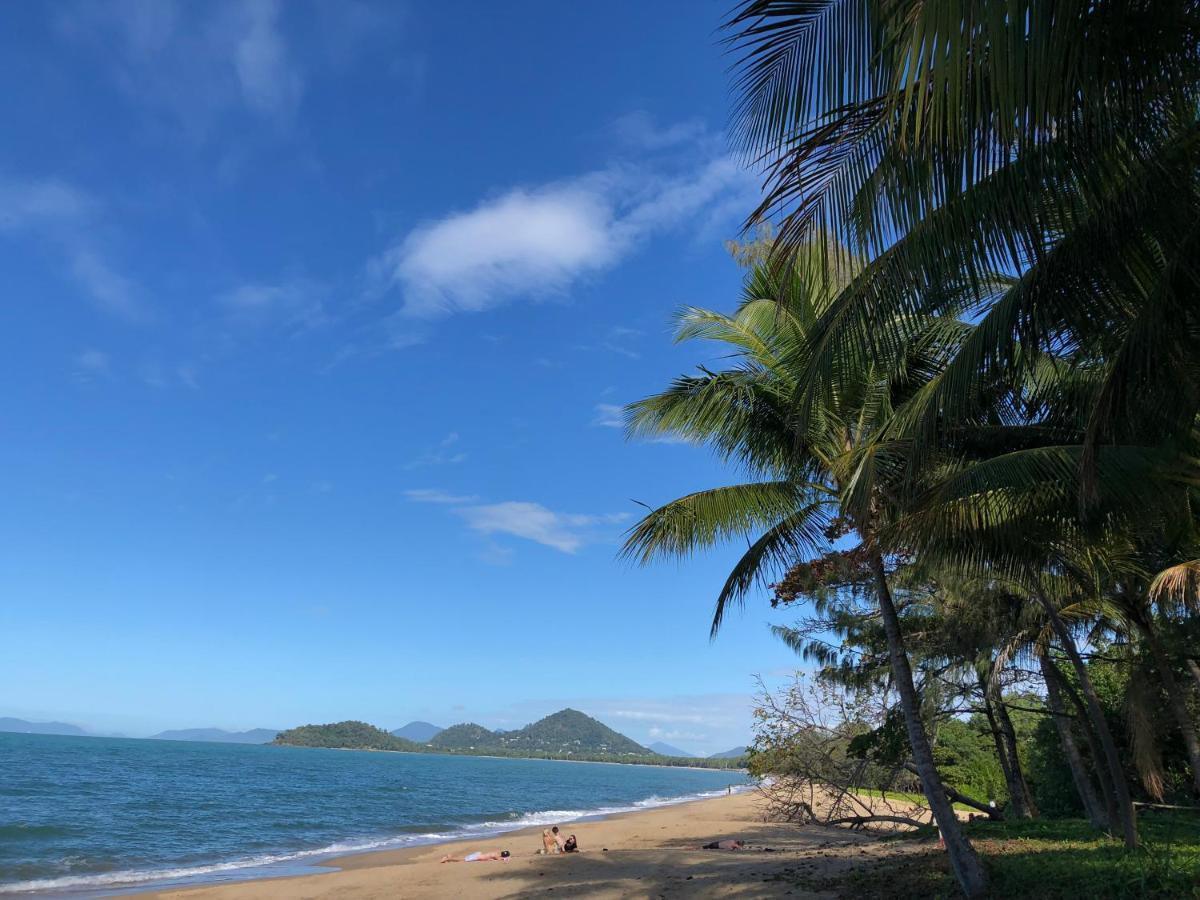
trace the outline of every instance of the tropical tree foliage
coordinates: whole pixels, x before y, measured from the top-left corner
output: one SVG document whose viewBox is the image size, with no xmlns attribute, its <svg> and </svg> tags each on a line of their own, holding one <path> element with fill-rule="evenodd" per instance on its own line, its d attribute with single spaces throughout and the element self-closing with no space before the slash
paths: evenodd
<svg viewBox="0 0 1200 900">
<path fill-rule="evenodd" d="M 750 480 L 698 492 L 653 510 L 630 533 L 626 551 L 639 560 L 686 555 L 730 538 L 747 539 L 747 549 L 717 594 L 714 634 L 728 609 L 773 582 L 775 603 L 812 602 L 815 616 L 782 636 L 848 685 L 895 691 L 913 758 L 963 891 L 974 896 L 986 890 L 983 870 L 952 816 L 930 745 L 947 682 L 987 725 L 1013 815 L 1036 816 L 1039 804 L 1011 715 L 1014 672 L 1030 673 L 1045 712 L 1041 741 L 1053 739 L 1090 821 L 1137 846 L 1134 792 L 1154 800 L 1185 787 L 1200 795 L 1200 739 L 1197 734 L 1200 538 L 1196 517 L 1200 441 L 1200 0 L 746 0 L 726 23 L 735 72 L 734 138 L 765 177 L 765 199 L 746 222 L 772 236 L 738 252 L 749 269 L 744 297 L 731 315 L 691 308 L 680 319 L 679 339 L 714 339 L 733 354 L 721 368 L 687 376 L 628 410 L 631 435 L 671 433 L 709 446 Z M 1122 674 L 1119 711 L 1106 694 L 1107 665 Z M 851 646 L 861 659 L 836 658 Z"/>
</svg>

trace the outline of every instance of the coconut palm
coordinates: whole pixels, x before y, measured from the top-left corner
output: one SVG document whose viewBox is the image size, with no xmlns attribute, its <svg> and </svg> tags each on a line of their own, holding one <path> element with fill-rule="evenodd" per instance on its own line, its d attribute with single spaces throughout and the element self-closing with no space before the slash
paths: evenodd
<svg viewBox="0 0 1200 900">
<path fill-rule="evenodd" d="M 935 766 L 889 580 L 889 561 L 896 549 L 881 538 L 898 481 L 905 477 L 904 448 L 877 441 L 892 415 L 934 374 L 972 329 L 953 317 L 927 317 L 923 333 L 888 359 L 836 368 L 821 405 L 799 420 L 792 411 L 811 330 L 837 295 L 837 284 L 824 275 L 831 248 L 820 242 L 801 249 L 803 259 L 788 267 L 761 265 L 751 271 L 744 300 L 734 316 L 689 308 L 680 317 L 679 339 L 708 338 L 734 350 L 733 360 L 723 368 L 677 379 L 668 390 L 632 405 L 627 412 L 632 436 L 670 434 L 713 447 L 723 459 L 736 462 L 760 480 L 696 492 L 652 510 L 630 531 L 624 552 L 643 563 L 664 556 L 683 557 L 723 540 L 745 537 L 751 541 L 718 595 L 712 628 L 715 635 L 729 606 L 743 602 L 748 591 L 803 557 L 819 554 L 834 533 L 843 532 L 857 539 L 856 557 L 870 574 L 887 641 L 893 681 L 899 695 L 915 767 L 945 842 L 956 875 L 966 894 L 977 897 L 986 889 L 984 870 L 958 823 Z"/>
<path fill-rule="evenodd" d="M 1085 400 L 1086 427 L 1080 464 L 1091 496 L 1091 457 L 1103 442 L 1131 443 L 1191 433 L 1200 402 L 1200 133 L 1200 4 L 1193 0 L 898 0 L 748 0 L 727 23 L 738 60 L 736 131 L 743 147 L 767 172 L 767 196 L 754 218 L 773 216 L 782 221 L 775 250 L 784 257 L 815 233 L 834 235 L 853 257 L 869 259 L 812 331 L 801 411 L 816 407 L 834 366 L 887 358 L 921 331 L 926 316 L 944 312 L 948 286 L 975 285 L 974 332 L 920 406 L 912 406 L 909 435 L 928 443 L 936 430 L 970 420 L 996 377 L 1014 377 L 1069 350 L 1098 373 Z M 1013 273 L 1013 283 L 988 289 L 983 277 L 989 270 Z"/>
</svg>

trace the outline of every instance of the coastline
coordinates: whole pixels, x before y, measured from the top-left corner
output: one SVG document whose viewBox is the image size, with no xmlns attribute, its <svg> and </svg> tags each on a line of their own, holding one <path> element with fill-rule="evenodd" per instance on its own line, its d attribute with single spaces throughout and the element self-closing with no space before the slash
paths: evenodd
<svg viewBox="0 0 1200 900">
<path fill-rule="evenodd" d="M 583 853 L 559 856 L 539 856 L 541 824 L 488 836 L 471 836 L 410 847 L 339 856 L 320 862 L 329 872 L 134 892 L 123 896 L 169 900 L 255 900 L 262 898 L 329 898 L 349 896 L 371 900 L 398 897 L 426 900 L 449 896 L 480 900 L 554 891 L 557 896 L 619 897 L 644 896 L 781 896 L 796 889 L 798 877 L 818 887 L 822 881 L 862 864 L 866 858 L 886 851 L 886 846 L 867 834 L 764 822 L 758 792 L 748 789 L 735 794 L 574 820 L 563 830 L 577 835 Z M 442 865 L 442 856 L 508 848 L 513 855 L 509 861 Z M 700 849 L 705 842 L 727 838 L 746 840 L 747 850 L 727 852 Z"/>
<path fill-rule="evenodd" d="M 397 750 L 363 747 L 317 747 L 301 744 L 277 743 L 273 741 L 262 745 L 270 747 L 283 747 L 308 750 L 333 750 L 345 752 L 361 752 L 399 754 L 418 756 L 432 755 L 437 756 L 476 758 L 500 760 L 515 759 L 521 760 L 525 759 L 549 762 L 581 763 L 585 764 L 638 766 L 654 768 L 712 771 L 726 771 L 744 775 L 749 774 L 746 767 L 705 766 L 699 765 L 677 765 L 638 761 L 587 759 L 575 759 L 562 757 L 506 756 L 486 754 L 427 751 Z"/>
</svg>

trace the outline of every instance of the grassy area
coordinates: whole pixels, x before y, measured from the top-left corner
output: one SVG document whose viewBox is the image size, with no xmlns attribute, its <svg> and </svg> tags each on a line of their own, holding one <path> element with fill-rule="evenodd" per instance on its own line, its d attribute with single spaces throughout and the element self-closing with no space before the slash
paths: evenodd
<svg viewBox="0 0 1200 900">
<path fill-rule="evenodd" d="M 1200 815 L 1186 812 L 1153 811 L 1142 814 L 1140 827 L 1144 847 L 1128 853 L 1119 842 L 1096 833 L 1085 820 L 1042 820 L 1030 822 L 975 822 L 965 827 L 987 866 L 993 897 L 1048 898 L 1086 898 L 1092 900 L 1115 898 L 1200 898 Z M 849 896 L 868 898 L 900 897 L 947 898 L 959 896 L 944 852 L 938 849 L 931 832 L 896 836 L 896 841 L 918 841 L 922 850 L 892 858 L 821 887 Z"/>
<path fill-rule="evenodd" d="M 886 792 L 862 788 L 854 791 L 855 794 L 866 797 L 879 797 L 893 803 L 910 803 L 922 806 L 926 806 L 926 800 L 922 794 L 893 791 Z M 972 812 L 979 812 L 974 808 L 962 803 L 954 803 L 953 805 L 956 810 Z"/>
</svg>

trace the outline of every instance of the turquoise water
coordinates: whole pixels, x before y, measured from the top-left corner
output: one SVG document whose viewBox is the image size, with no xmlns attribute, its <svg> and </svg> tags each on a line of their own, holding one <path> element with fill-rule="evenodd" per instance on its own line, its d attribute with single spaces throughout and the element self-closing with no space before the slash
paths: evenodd
<svg viewBox="0 0 1200 900">
<path fill-rule="evenodd" d="M 36 892 L 58 894 L 292 874 L 334 854 L 399 847 L 457 837 L 485 837 L 516 828 L 657 805 L 724 792 L 729 784 L 745 784 L 745 777 L 732 771 L 309 749 L 247 745 L 72 737 L 0 733 L 0 893 Z M 492 838 L 487 846 L 503 846 L 504 838 Z"/>
</svg>

